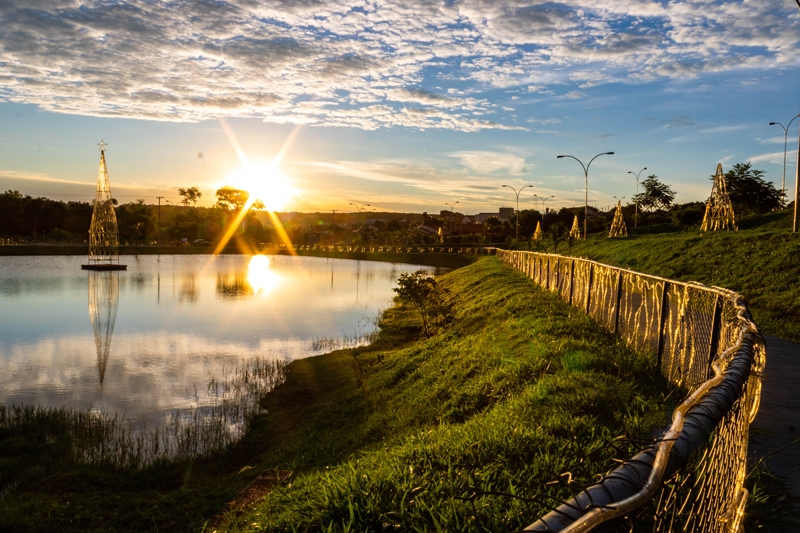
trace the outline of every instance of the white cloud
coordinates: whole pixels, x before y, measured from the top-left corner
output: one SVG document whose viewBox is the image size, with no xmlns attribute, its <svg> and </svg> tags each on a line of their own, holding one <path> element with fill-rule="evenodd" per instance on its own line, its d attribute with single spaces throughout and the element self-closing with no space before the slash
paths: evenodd
<svg viewBox="0 0 800 533">
<path fill-rule="evenodd" d="M 524 158 L 508 153 L 485 151 L 461 151 L 450 154 L 450 156 L 459 159 L 464 166 L 479 174 L 488 174 L 500 170 L 506 170 L 513 175 L 521 175 L 527 171 Z"/>
<path fill-rule="evenodd" d="M 749 162 L 756 163 L 763 162 L 777 164 L 783 164 L 784 152 L 780 150 L 780 152 L 767 153 L 754 156 L 745 159 Z M 787 163 L 789 162 L 787 158 Z"/>
<path fill-rule="evenodd" d="M 580 9 L 571 2 L 468 0 L 445 4 L 419 0 L 366 3 L 361 0 L 232 0 L 225 2 L 146 0 L 111 2 L 95 0 L 5 0 L 0 35 L 0 101 L 32 103 L 55 112 L 191 122 L 218 116 L 260 117 L 273 122 L 376 128 L 396 126 L 474 131 L 493 128 L 518 129 L 482 95 L 495 88 L 517 88 L 546 97 L 576 99 L 584 95 L 579 91 L 607 83 L 644 83 L 661 78 L 692 79 L 710 72 L 792 68 L 800 65 L 800 15 L 792 5 L 742 0 L 677 0 L 667 3 L 632 0 L 605 0 Z M 568 84 L 562 97 L 555 97 L 553 86 Z"/>
</svg>

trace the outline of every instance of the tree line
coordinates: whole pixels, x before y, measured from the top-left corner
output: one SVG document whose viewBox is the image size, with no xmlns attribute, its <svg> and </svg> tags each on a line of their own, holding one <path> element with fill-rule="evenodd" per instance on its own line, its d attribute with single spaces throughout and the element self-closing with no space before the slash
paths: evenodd
<svg viewBox="0 0 800 533">
<path fill-rule="evenodd" d="M 113 199 L 121 244 L 141 244 L 155 241 L 180 243 L 200 239 L 212 242 L 218 239 L 222 233 L 248 199 L 248 192 L 225 187 L 216 191 L 217 201 L 212 208 L 199 208 L 195 206 L 202 197 L 202 192 L 196 186 L 178 189 L 180 198 L 179 205 L 163 205 L 159 208 L 145 204 L 144 198 L 120 205 Z M 25 195 L 15 190 L 8 190 L 0 194 L 0 238 L 21 242 L 83 243 L 88 241 L 88 234 L 93 212 L 93 202 L 63 201 Z M 271 235 L 271 228 L 263 226 L 256 216 L 254 211 L 264 207 L 260 202 L 254 202 L 252 209 L 244 218 L 233 237 L 251 243 L 267 241 Z"/>
<path fill-rule="evenodd" d="M 159 241 L 181 242 L 185 239 L 190 242 L 198 239 L 215 242 L 249 198 L 248 192 L 228 187 L 216 190 L 216 203 L 210 208 L 199 208 L 195 205 L 204 196 L 198 187 L 178 188 L 179 205 L 162 205 L 160 211 L 156 206 L 146 205 L 143 198 L 120 206 L 114 201 L 121 242 L 131 244 Z M 0 238 L 42 242 L 83 242 L 87 240 L 93 207 L 91 202 L 65 202 L 21 194 L 17 191 L 9 190 L 0 194 Z M 427 244 L 439 242 L 443 237 L 421 233 L 419 226 L 449 229 L 451 219 L 464 215 L 443 210 L 439 218 L 423 214 L 420 221 L 402 225 L 396 220 L 380 221 L 356 231 L 343 231 L 332 222 L 330 226 L 315 226 L 287 225 L 286 230 L 291 241 L 297 244 L 317 242 L 326 230 L 333 241 L 357 244 Z M 705 208 L 705 202 L 674 203 L 676 192 L 653 173 L 641 182 L 641 192 L 622 208 L 628 225 L 632 228 L 637 202 L 639 212 L 636 222 L 639 226 L 669 223 L 688 228 L 701 224 Z M 584 207 L 572 207 L 544 213 L 535 209 L 523 210 L 506 221 L 492 216 L 485 222 L 483 235 L 446 235 L 443 240 L 454 243 L 495 243 L 513 240 L 518 217 L 521 239 L 530 240 L 539 222 L 543 222 L 545 233 L 557 241 L 565 239 L 576 215 L 583 221 Z M 737 163 L 725 174 L 728 192 L 737 216 L 766 213 L 786 206 L 784 196 L 772 183 L 764 180 L 765 171 L 752 168 L 751 163 Z M 256 200 L 233 236 L 248 243 L 271 242 L 275 236 L 271 227 L 263 225 L 255 213 L 265 206 Z M 602 211 L 590 207 L 588 226 L 590 233 L 608 230 L 615 210 Z"/>
</svg>

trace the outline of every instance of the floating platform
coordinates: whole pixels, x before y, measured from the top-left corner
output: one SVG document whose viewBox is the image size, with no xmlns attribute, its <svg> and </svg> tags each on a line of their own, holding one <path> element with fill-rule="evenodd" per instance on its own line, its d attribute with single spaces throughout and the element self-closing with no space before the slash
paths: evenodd
<svg viewBox="0 0 800 533">
<path fill-rule="evenodd" d="M 116 271 L 127 270 L 127 265 L 121 264 L 82 264 L 81 266 L 82 270 L 105 271 Z"/>
</svg>

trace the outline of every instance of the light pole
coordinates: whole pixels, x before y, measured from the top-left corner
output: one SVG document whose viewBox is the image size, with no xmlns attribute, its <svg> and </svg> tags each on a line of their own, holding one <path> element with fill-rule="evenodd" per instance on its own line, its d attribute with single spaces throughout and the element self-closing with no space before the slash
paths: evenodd
<svg viewBox="0 0 800 533">
<path fill-rule="evenodd" d="M 518 190 L 510 186 L 506 185 L 502 185 L 502 187 L 510 188 L 515 193 L 516 197 L 516 212 L 515 216 L 516 226 L 516 241 L 519 241 L 519 211 L 518 207 L 519 201 L 519 195 L 524 188 L 533 187 L 532 185 L 526 185 L 522 187 Z"/>
<path fill-rule="evenodd" d="M 584 240 L 587 240 L 588 234 L 587 235 L 588 227 L 588 171 L 591 164 L 596 158 L 602 155 L 614 155 L 614 152 L 607 152 L 598 154 L 592 158 L 586 166 L 583 165 L 582 161 L 575 157 L 570 155 L 558 155 L 557 158 L 563 158 L 565 157 L 574 159 L 580 163 L 584 171 L 585 175 L 585 207 L 584 230 Z"/>
<path fill-rule="evenodd" d="M 792 122 L 800 116 L 800 113 L 792 118 L 788 124 L 784 127 L 781 123 L 777 122 L 773 122 L 769 123 L 770 126 L 775 125 L 780 125 L 784 132 L 784 149 L 783 172 L 782 183 L 781 194 L 782 192 L 781 201 L 783 202 L 786 193 L 785 184 L 786 159 L 787 153 L 787 149 L 788 131 L 790 127 Z"/>
<path fill-rule="evenodd" d="M 798 133 L 798 150 L 796 166 L 795 193 L 794 207 L 793 228 L 793 232 L 797 233 L 798 229 L 798 204 L 800 204 L 800 130 Z M 800 0 L 798 0 L 798 4 L 800 7 Z"/>
<path fill-rule="evenodd" d="M 349 205 L 355 206 L 357 209 L 359 216 L 361 213 L 363 208 L 368 207 L 370 207 L 370 204 L 365 204 L 360 207 L 357 204 L 350 202 Z M 353 231 L 357 233 L 362 229 L 366 222 L 366 217 L 365 220 L 363 224 L 357 229 Z"/>
<path fill-rule="evenodd" d="M 628 171 L 629 174 L 635 175 L 636 179 L 636 196 L 634 197 L 635 201 L 635 208 L 634 227 L 637 228 L 638 210 L 638 189 L 639 177 L 642 171 L 647 170 L 646 166 L 637 173 L 631 172 L 633 171 Z"/>
<path fill-rule="evenodd" d="M 458 201 L 457 201 L 453 203 L 449 203 L 445 202 L 445 206 L 446 205 L 450 207 L 450 221 L 451 231 L 450 235 L 452 240 L 453 232 L 453 217 L 455 213 L 454 208 L 455 205 L 459 203 Z"/>
<path fill-rule="evenodd" d="M 556 198 L 552 195 L 548 197 L 541 196 L 537 194 L 532 195 L 538 198 L 542 203 L 542 231 L 544 231 L 544 226 L 545 204 L 549 199 Z"/>
</svg>

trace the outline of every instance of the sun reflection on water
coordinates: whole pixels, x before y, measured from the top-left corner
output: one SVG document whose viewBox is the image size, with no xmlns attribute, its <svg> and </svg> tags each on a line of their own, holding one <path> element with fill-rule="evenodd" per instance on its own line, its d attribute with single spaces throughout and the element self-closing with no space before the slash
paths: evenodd
<svg viewBox="0 0 800 533">
<path fill-rule="evenodd" d="M 267 295 L 276 287 L 280 284 L 281 280 L 280 276 L 271 269 L 270 257 L 262 255 L 256 255 L 250 258 L 248 265 L 248 269 L 247 280 L 256 295 Z"/>
</svg>

